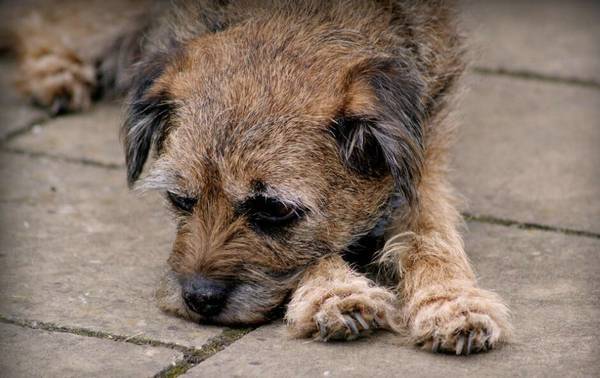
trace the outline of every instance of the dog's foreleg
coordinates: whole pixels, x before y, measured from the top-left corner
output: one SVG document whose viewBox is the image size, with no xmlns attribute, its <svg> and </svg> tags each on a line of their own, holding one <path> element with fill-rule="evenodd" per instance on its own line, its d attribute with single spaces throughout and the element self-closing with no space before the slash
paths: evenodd
<svg viewBox="0 0 600 378">
<path fill-rule="evenodd" d="M 467 354 L 492 348 L 498 343 L 506 340 L 510 333 L 510 325 L 508 319 L 508 309 L 497 295 L 477 287 L 475 276 L 463 248 L 463 243 L 457 229 L 461 221 L 460 215 L 453 204 L 451 189 L 440 176 L 425 171 L 420 184 L 419 203 L 412 213 L 409 227 L 399 227 L 396 236 L 389 239 L 384 249 L 382 258 L 387 261 L 396 259 L 399 276 L 399 294 L 403 301 L 403 316 L 413 341 L 418 345 L 435 352 L 442 351 L 460 354 Z"/>
<path fill-rule="evenodd" d="M 144 1 L 130 2 L 96 0 L 92 1 L 37 2 L 23 10 L 18 22 L 9 27 L 13 46 L 18 56 L 20 72 L 17 84 L 23 94 L 39 105 L 47 108 L 54 114 L 88 109 L 99 90 L 112 90 L 105 85 L 107 81 L 116 81 L 117 71 L 125 69 L 112 61 L 120 60 L 121 65 L 134 63 L 132 59 L 120 59 L 121 56 L 134 56 L 139 53 L 139 40 L 130 38 L 140 36 L 140 31 L 144 24 L 142 15 L 149 13 Z M 128 42 L 127 46 L 117 43 L 122 40 Z M 111 61 L 105 64 L 109 56 Z"/>
</svg>

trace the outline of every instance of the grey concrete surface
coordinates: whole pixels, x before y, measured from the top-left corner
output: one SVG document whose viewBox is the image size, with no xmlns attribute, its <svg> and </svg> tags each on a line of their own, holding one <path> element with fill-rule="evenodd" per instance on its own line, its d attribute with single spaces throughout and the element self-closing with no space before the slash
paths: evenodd
<svg viewBox="0 0 600 378">
<path fill-rule="evenodd" d="M 153 292 L 172 244 L 173 228 L 158 196 L 139 197 L 127 190 L 118 133 L 121 104 L 97 104 L 90 112 L 47 119 L 47 114 L 27 104 L 8 85 L 14 78 L 14 63 L 0 59 L 0 317 L 0 376 L 152 376 L 171 366 L 170 377 L 186 372 L 188 376 L 362 376 L 383 377 L 406 376 L 569 376 L 600 376 L 600 360 L 596 349 L 600 336 L 600 73 L 600 7 L 595 1 L 487 1 L 461 0 L 460 15 L 470 32 L 474 62 L 465 81 L 469 89 L 455 117 L 462 126 L 454 153 L 452 179 L 465 198 L 468 212 L 482 216 L 478 222 L 469 222 L 465 242 L 483 286 L 501 294 L 512 308 L 516 335 L 512 343 L 491 353 L 466 357 L 432 355 L 405 344 L 399 337 L 386 333 L 352 343 L 325 344 L 288 338 L 281 322 L 259 328 L 240 339 L 223 334 L 221 327 L 196 325 L 161 313 L 154 304 Z M 534 224 L 524 228 L 507 226 L 521 221 Z M 44 330 L 31 330 L 31 324 L 43 324 Z M 155 346 L 133 345 L 139 341 Z"/>
<path fill-rule="evenodd" d="M 218 327 L 200 327 L 162 313 L 155 306 L 153 294 L 167 258 L 174 233 L 169 216 L 162 211 L 161 197 L 151 196 L 139 198 L 126 190 L 123 171 L 7 153 L 0 153 L 0 175 L 9 185 L 0 185 L 0 256 L 2 267 L 0 278 L 0 313 L 6 316 L 44 321 L 59 325 L 82 327 L 129 336 L 136 336 L 198 347 L 205 343 L 207 339 L 220 333 Z"/>
<path fill-rule="evenodd" d="M 511 71 L 519 71 L 559 78 L 570 78 L 600 83 L 600 2 L 593 0 L 572 0 L 568 1 L 554 0 L 483 0 L 460 0 L 460 14 L 470 46 L 470 53 L 475 66 L 491 69 L 503 69 Z"/>
<path fill-rule="evenodd" d="M 374 338 L 351 343 L 325 343 L 290 339 L 281 324 L 270 325 L 255 331 L 187 373 L 188 377 L 273 377 L 277 376 L 380 377 L 466 377 L 484 376 L 489 377 L 537 377 L 594 376 L 600 372 L 596 343 L 600 336 L 598 321 L 600 314 L 600 283 L 597 279 L 600 266 L 600 240 L 570 236 L 540 231 L 527 231 L 501 226 L 470 223 L 466 239 L 466 245 L 479 276 L 481 285 L 498 293 L 507 301 L 512 310 L 513 323 L 516 333 L 512 343 L 489 353 L 464 357 L 437 355 L 422 351 L 408 345 L 395 335 L 383 333 Z"/>
<path fill-rule="evenodd" d="M 457 142 L 453 152 L 454 163 L 451 177 L 466 201 L 468 211 L 477 214 L 486 214 L 526 222 L 539 223 L 600 233 L 600 90 L 535 81 L 525 81 L 507 77 L 469 75 L 465 81 L 467 89 L 456 117 L 459 126 Z"/>
<path fill-rule="evenodd" d="M 119 129 L 122 118 L 121 104 L 117 102 L 96 104 L 90 111 L 83 113 L 66 115 L 46 122 L 41 126 L 34 128 L 31 133 L 24 134 L 8 142 L 7 146 L 14 149 L 23 150 L 71 159 L 91 161 L 107 165 L 124 166 L 124 158 L 119 136 Z"/>
<path fill-rule="evenodd" d="M 0 324 L 0 374 L 4 377 L 48 377 L 52 376 L 71 377 L 128 377 L 151 376 L 181 357 L 181 353 L 170 349 L 147 346 L 141 346 L 63 333 L 59 334 L 41 330 L 25 329 L 14 325 Z"/>
</svg>

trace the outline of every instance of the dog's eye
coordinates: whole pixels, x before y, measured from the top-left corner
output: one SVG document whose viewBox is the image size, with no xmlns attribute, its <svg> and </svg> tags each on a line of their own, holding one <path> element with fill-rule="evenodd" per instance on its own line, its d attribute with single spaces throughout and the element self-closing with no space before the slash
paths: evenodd
<svg viewBox="0 0 600 378">
<path fill-rule="evenodd" d="M 295 215 L 295 209 L 283 203 L 278 201 L 271 198 L 265 198 L 263 197 L 262 201 L 259 199 L 256 204 L 257 205 L 255 214 L 254 215 L 259 218 L 273 222 L 278 222 L 285 221 L 289 219 Z"/>
<path fill-rule="evenodd" d="M 243 210 L 247 215 L 251 223 L 256 226 L 262 231 L 275 231 L 275 229 L 283 227 L 296 221 L 304 214 L 303 210 L 287 204 L 273 198 L 261 196 L 257 196 L 246 201 L 243 205 Z"/>
<path fill-rule="evenodd" d="M 197 198 L 190 197 L 186 197 L 175 194 L 172 192 L 167 192 L 167 198 L 176 209 L 181 211 L 185 213 L 192 213 L 193 209 L 197 202 Z"/>
</svg>

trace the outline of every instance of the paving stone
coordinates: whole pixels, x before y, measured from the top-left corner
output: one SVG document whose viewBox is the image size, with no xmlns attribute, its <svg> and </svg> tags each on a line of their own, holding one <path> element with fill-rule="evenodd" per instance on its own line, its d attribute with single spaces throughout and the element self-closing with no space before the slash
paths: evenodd
<svg viewBox="0 0 600 378">
<path fill-rule="evenodd" d="M 372 377 L 411 376 L 442 377 L 486 376 L 492 377 L 535 376 L 541 377 L 596 376 L 600 373 L 600 362 L 597 357 L 596 343 L 600 335 L 600 283 L 596 280 L 600 262 L 600 240 L 540 231 L 521 230 L 500 226 L 472 223 L 466 239 L 466 245 L 480 278 L 482 286 L 496 291 L 506 299 L 512 309 L 516 335 L 512 343 L 490 353 L 465 357 L 431 354 L 406 345 L 400 338 L 388 333 L 378 334 L 375 338 L 346 343 L 325 343 L 290 339 L 281 323 L 265 326 L 253 332 L 188 372 L 187 377 L 270 377 L 291 376 Z"/>
<path fill-rule="evenodd" d="M 462 104 L 458 106 L 460 125 L 458 142 L 454 151 L 455 162 L 452 178 L 467 201 L 469 212 L 594 232 L 600 232 L 600 133 L 600 91 L 559 84 L 518 80 L 513 78 L 472 75 L 466 79 L 469 90 Z"/>
<path fill-rule="evenodd" d="M 514 70 L 523 70 L 552 76 L 590 80 L 600 83 L 600 44 L 598 38 L 600 34 L 600 3 L 593 0 L 574 0 L 570 1 L 552 0 L 547 1 L 525 0 L 488 0 L 484 1 L 462 0 L 460 4 L 462 20 L 468 31 L 467 35 L 471 43 L 476 65 L 494 69 L 502 68 Z"/>
<path fill-rule="evenodd" d="M 199 325 L 162 314 L 154 304 L 153 293 L 170 250 L 174 229 L 159 197 L 150 195 L 140 199 L 125 188 L 125 171 L 114 170 L 0 152 L 0 175 L 3 179 L 0 191 L 0 312 L 5 316 L 29 319 L 126 335 L 133 335 L 191 346 L 201 346 L 207 339 L 220 333 L 220 328 Z"/>
<path fill-rule="evenodd" d="M 33 124 L 41 122 L 48 118 L 48 115 L 42 110 L 29 105 L 26 100 L 18 95 L 14 83 L 16 76 L 16 66 L 14 60 L 5 56 L 0 56 L 0 142 L 8 136 L 18 131 L 25 129 Z"/>
<path fill-rule="evenodd" d="M 41 127 L 36 128 L 30 133 L 25 134 L 14 139 L 6 145 L 12 148 L 76 159 L 83 159 L 113 165 L 124 165 L 122 146 L 119 137 L 119 128 L 122 118 L 122 112 L 118 101 L 110 103 L 106 102 L 95 104 L 93 108 L 86 112 L 62 116 L 48 121 Z"/>
<path fill-rule="evenodd" d="M 183 356 L 180 353 L 170 349 L 146 346 L 142 346 L 64 333 L 54 333 L 46 331 L 29 329 L 7 324 L 0 324 L 0 370 L 4 377 L 112 377 L 152 376 Z"/>
</svg>

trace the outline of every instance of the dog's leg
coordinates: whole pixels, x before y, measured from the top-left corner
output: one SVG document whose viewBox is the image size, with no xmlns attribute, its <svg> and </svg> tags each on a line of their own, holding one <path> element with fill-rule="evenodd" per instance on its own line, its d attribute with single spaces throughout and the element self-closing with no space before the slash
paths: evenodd
<svg viewBox="0 0 600 378">
<path fill-rule="evenodd" d="M 9 27 L 14 40 L 13 49 L 18 53 L 20 73 L 17 83 L 20 90 L 35 103 L 49 109 L 53 114 L 84 110 L 90 107 L 94 95 L 99 88 L 101 74 L 113 77 L 114 73 L 100 72 L 99 67 L 109 54 L 124 54 L 116 49 L 115 43 L 126 35 L 134 33 L 141 18 L 140 14 L 148 13 L 143 7 L 144 1 L 140 0 L 140 4 L 121 2 L 114 0 L 82 1 L 45 2 L 34 3 L 33 9 L 24 9 L 18 23 Z"/>
<path fill-rule="evenodd" d="M 77 111 L 84 110 L 90 107 L 92 98 L 92 93 L 96 86 L 96 70 L 92 64 L 81 59 L 76 52 L 59 44 L 40 44 L 36 46 L 32 44 L 27 46 L 22 57 L 21 66 L 21 77 L 18 84 L 23 93 L 38 105 L 48 108 L 54 115 L 68 111 Z"/>
<path fill-rule="evenodd" d="M 351 270 L 340 256 L 332 256 L 324 259 L 306 272 L 292 298 L 285 318 L 292 334 L 297 337 L 314 337 L 324 341 L 332 339 L 341 340 L 350 340 L 365 335 L 378 328 L 398 330 L 397 307 L 395 295 L 391 291 L 377 286 L 367 278 Z"/>
<path fill-rule="evenodd" d="M 457 229 L 461 221 L 460 214 L 455 208 L 450 187 L 444 180 L 442 171 L 426 166 L 422 177 L 419 204 L 412 214 L 411 228 L 398 228 L 400 232 L 394 237 L 389 239 L 384 249 L 383 259 L 387 261 L 396 260 L 401 278 L 399 285 L 400 296 L 403 300 L 403 314 L 412 339 L 418 345 L 435 352 L 441 351 L 459 354 L 467 354 L 492 348 L 498 343 L 506 340 L 510 333 L 507 308 L 497 295 L 477 287 L 475 276 L 464 251 L 462 240 Z"/>
</svg>

